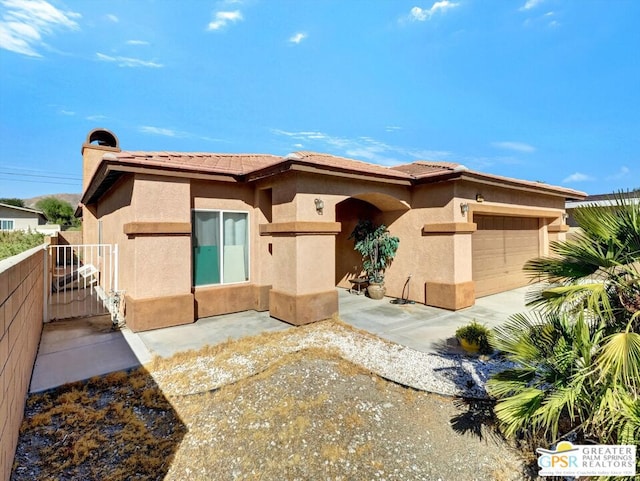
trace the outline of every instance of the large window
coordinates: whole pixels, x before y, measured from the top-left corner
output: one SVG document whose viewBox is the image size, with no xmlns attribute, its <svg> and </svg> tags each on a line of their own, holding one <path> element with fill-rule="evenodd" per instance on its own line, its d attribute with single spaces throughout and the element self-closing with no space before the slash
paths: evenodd
<svg viewBox="0 0 640 481">
<path fill-rule="evenodd" d="M 14 221 L 12 220 L 8 220 L 0 219 L 0 230 L 3 231 L 10 231 L 14 230 Z"/>
<path fill-rule="evenodd" d="M 196 286 L 242 282 L 249 280 L 248 223 L 248 214 L 244 212 L 198 210 L 193 212 L 192 226 L 193 260 L 193 284 Z"/>
</svg>

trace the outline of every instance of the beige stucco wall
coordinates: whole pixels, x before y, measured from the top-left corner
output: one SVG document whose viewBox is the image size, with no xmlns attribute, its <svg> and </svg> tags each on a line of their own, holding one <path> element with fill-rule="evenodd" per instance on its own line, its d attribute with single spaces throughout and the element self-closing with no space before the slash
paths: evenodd
<svg viewBox="0 0 640 481">
<path fill-rule="evenodd" d="M 132 205 L 132 196 L 134 181 L 134 176 L 131 174 L 123 178 L 111 189 L 103 197 L 96 211 L 95 224 L 95 229 L 89 229 L 83 219 L 83 243 L 99 243 L 97 224 L 102 223 L 102 244 L 118 244 L 119 253 L 118 287 L 126 291 L 133 290 L 135 285 L 134 269 L 135 265 L 134 252 L 134 243 L 124 234 L 123 225 L 131 220 L 135 216 Z"/>
<path fill-rule="evenodd" d="M 42 247 L 38 247 L 0 262 L 0 479 L 9 479 L 23 415 L 25 402 L 38 347 L 43 324 L 44 254 Z"/>
<path fill-rule="evenodd" d="M 343 224 L 343 231 L 337 238 L 337 284 L 343 287 L 349 287 L 348 279 L 358 275 L 354 273 L 354 261 L 361 266 L 358 256 L 345 252 L 353 248 L 353 241 L 346 239 L 356 223 L 354 217 L 369 215 L 374 222 L 386 224 L 392 234 L 401 239 L 397 255 L 386 274 L 385 282 L 388 296 L 399 297 L 403 295 L 403 289 L 410 275 L 409 290 L 411 299 L 423 303 L 427 302 L 429 286 L 446 286 L 449 291 L 456 291 L 455 286 L 460 286 L 462 303 L 469 302 L 469 290 L 473 283 L 472 260 L 473 226 L 470 222 L 474 213 L 479 214 L 540 216 L 540 255 L 547 255 L 549 238 L 548 225 L 560 225 L 565 202 L 563 198 L 466 181 L 451 182 L 419 185 L 412 190 L 410 201 L 411 211 L 380 211 L 356 205 L 349 206 L 357 215 L 339 214 L 338 218 Z M 444 225 L 443 232 L 423 232 L 423 225 Z M 468 232 L 453 232 L 453 225 L 470 225 Z M 462 213 L 460 203 L 470 204 L 471 215 Z M 484 202 L 476 202 L 477 193 L 483 194 Z"/>
<path fill-rule="evenodd" d="M 386 202 L 392 210 L 381 210 L 363 201 L 349 200 L 338 206 L 338 219 L 343 225 L 343 230 L 336 241 L 339 249 L 336 262 L 338 275 L 337 284 L 343 287 L 349 287 L 348 279 L 361 275 L 357 270 L 362 265 L 360 255 L 353 252 L 353 239 L 347 239 L 359 218 L 368 218 L 379 224 L 384 223 L 388 227 L 391 234 L 400 238 L 400 244 L 396 257 L 386 273 L 385 282 L 388 296 L 401 297 L 407 280 L 411 275 L 409 287 L 410 298 L 419 302 L 425 303 L 425 285 L 427 281 L 448 283 L 465 282 L 472 276 L 469 269 L 456 261 L 456 255 L 470 248 L 469 235 L 423 235 L 422 230 L 425 223 L 442 223 L 455 221 L 455 211 L 452 206 L 453 201 L 451 197 L 453 188 L 451 184 L 437 184 L 426 186 L 420 186 L 411 191 L 404 187 L 397 186 L 387 187 L 385 194 L 409 205 L 412 209 L 394 210 L 392 202 Z M 357 195 L 368 198 L 378 189 L 375 185 L 356 186 Z"/>
<path fill-rule="evenodd" d="M 133 269 L 133 284 L 127 288 L 127 295 L 137 299 L 191 293 L 190 254 L 190 235 L 138 235 L 128 239 L 127 243 L 133 243 L 131 265 L 127 266 L 121 261 L 122 269 Z M 128 222 L 179 223 L 190 223 L 190 183 L 188 179 L 169 179 L 161 177 L 136 174 L 132 194 L 132 209 L 133 219 Z"/>
<path fill-rule="evenodd" d="M 120 257 L 119 268 L 119 287 L 126 291 L 126 295 L 136 299 L 188 293 L 191 291 L 190 270 L 190 235 L 126 235 L 123 227 L 130 223 L 151 223 L 190 222 L 190 184 L 188 179 L 169 179 L 139 174 L 131 174 L 124 177 L 102 198 L 97 211 L 97 220 L 102 223 L 102 242 L 109 244 L 118 244 Z M 97 230 L 90 234 L 95 243 L 97 239 Z"/>
<path fill-rule="evenodd" d="M 273 279 L 273 274 L 275 269 L 273 251 L 273 242 L 270 236 L 266 236 L 260 235 L 260 225 L 271 224 L 273 219 L 272 208 L 272 190 L 270 186 L 263 186 L 257 185 L 254 194 L 254 209 L 251 218 L 251 278 L 253 283 L 259 286 L 268 286 L 272 285 Z"/>
</svg>

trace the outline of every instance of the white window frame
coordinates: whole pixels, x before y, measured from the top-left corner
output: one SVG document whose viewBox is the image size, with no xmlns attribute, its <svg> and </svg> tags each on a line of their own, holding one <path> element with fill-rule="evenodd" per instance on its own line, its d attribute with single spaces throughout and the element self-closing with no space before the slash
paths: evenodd
<svg viewBox="0 0 640 481">
<path fill-rule="evenodd" d="M 193 236 L 191 244 L 191 281 L 194 288 L 196 289 L 215 286 L 226 286 L 240 284 L 246 284 L 251 282 L 251 235 L 250 212 L 245 210 L 213 209 L 207 209 L 193 208 L 191 218 L 192 221 L 191 232 L 192 237 L 194 228 L 193 221 L 195 212 L 216 212 L 220 214 L 219 219 L 220 247 L 224 247 L 223 241 L 224 239 L 224 227 L 223 222 L 225 213 L 246 214 L 247 222 L 246 228 L 247 232 L 246 238 L 247 246 L 247 280 L 243 281 L 229 282 L 224 282 L 224 262 L 221 258 L 220 265 L 220 283 L 195 285 L 193 277 L 194 262 L 193 251 Z"/>
<path fill-rule="evenodd" d="M 13 219 L 0 219 L 0 231 L 14 231 L 15 229 L 15 220 Z M 10 228 L 4 228 L 3 224 L 5 223 L 10 223 Z"/>
</svg>

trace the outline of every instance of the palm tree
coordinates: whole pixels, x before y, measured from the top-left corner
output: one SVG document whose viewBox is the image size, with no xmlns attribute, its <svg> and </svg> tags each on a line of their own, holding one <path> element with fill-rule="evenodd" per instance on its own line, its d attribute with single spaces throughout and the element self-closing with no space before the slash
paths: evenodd
<svg viewBox="0 0 640 481">
<path fill-rule="evenodd" d="M 524 430 L 551 439 L 557 438 L 562 421 L 581 422 L 585 416 L 584 401 L 590 399 L 591 394 L 596 387 L 592 378 L 583 375 L 584 371 L 594 369 L 593 349 L 599 338 L 598 333 L 582 316 L 574 322 L 567 315 L 547 313 L 535 313 L 530 315 L 518 314 L 512 316 L 506 324 L 495 329 L 494 345 L 513 363 L 513 367 L 497 374 L 490 379 L 487 386 L 490 393 L 499 400 L 495 409 L 497 417 L 502 424 L 505 435 L 512 436 Z"/>
<path fill-rule="evenodd" d="M 605 317 L 614 331 L 637 319 L 640 314 L 640 277 L 638 267 L 640 263 L 640 204 L 619 193 L 612 198 L 613 206 L 605 208 L 594 205 L 578 208 L 574 215 L 582 230 L 572 240 L 551 243 L 550 249 L 554 255 L 529 261 L 525 266 L 525 270 L 530 272 L 533 277 L 540 277 L 544 282 L 536 289 L 531 290 L 527 299 L 528 305 L 551 311 L 563 310 L 576 312 L 587 310 L 600 317 Z"/>
<path fill-rule="evenodd" d="M 611 209 L 591 206 L 578 209 L 575 216 L 582 230 L 574 239 L 550 245 L 553 256 L 529 261 L 525 267 L 531 274 L 542 278 L 543 284 L 528 295 L 528 304 L 537 309 L 531 316 L 517 315 L 495 332 L 494 343 L 515 366 L 498 374 L 488 382 L 488 389 L 497 400 L 495 411 L 505 433 L 510 436 L 520 433 L 540 436 L 550 444 L 570 432 L 579 432 L 582 436 L 595 438 L 602 443 L 640 444 L 640 249 L 640 205 L 618 194 Z"/>
</svg>

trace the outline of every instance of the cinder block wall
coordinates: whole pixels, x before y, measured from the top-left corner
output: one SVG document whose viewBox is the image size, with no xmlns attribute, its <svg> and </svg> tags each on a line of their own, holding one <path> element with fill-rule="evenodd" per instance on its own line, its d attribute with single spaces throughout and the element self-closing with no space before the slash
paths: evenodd
<svg viewBox="0 0 640 481">
<path fill-rule="evenodd" d="M 27 394 L 43 326 L 44 250 L 41 246 L 0 262 L 0 480 L 8 480 L 10 476 Z"/>
</svg>

